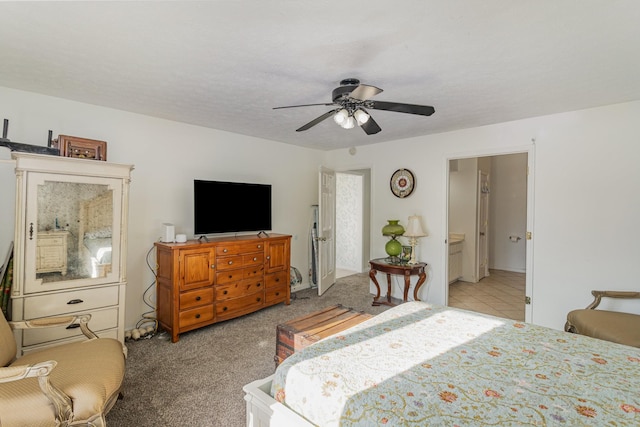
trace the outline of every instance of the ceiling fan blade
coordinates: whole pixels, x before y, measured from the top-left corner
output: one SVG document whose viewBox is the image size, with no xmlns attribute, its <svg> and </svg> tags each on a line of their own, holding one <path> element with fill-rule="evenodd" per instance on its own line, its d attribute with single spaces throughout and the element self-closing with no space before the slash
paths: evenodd
<svg viewBox="0 0 640 427">
<path fill-rule="evenodd" d="M 273 107 L 273 109 L 277 109 L 294 108 L 299 107 L 318 106 L 332 106 L 335 104 L 333 103 L 318 103 L 316 104 L 309 104 L 297 105 L 287 106 Z"/>
<path fill-rule="evenodd" d="M 363 124 L 362 123 L 361 127 L 367 135 L 370 135 L 375 134 L 381 131 L 381 129 L 374 119 L 370 116 L 368 120 Z"/>
<path fill-rule="evenodd" d="M 378 94 L 382 92 L 383 90 L 374 86 L 361 84 L 355 88 L 349 95 L 349 97 L 359 100 L 367 100 Z"/>
<path fill-rule="evenodd" d="M 428 106 L 409 104 L 379 101 L 370 101 L 367 107 L 370 108 L 397 112 L 415 114 L 429 116 L 433 114 L 435 110 L 432 106 Z"/>
<path fill-rule="evenodd" d="M 297 129 L 295 130 L 298 132 L 304 131 L 309 129 L 310 128 L 323 121 L 334 114 L 336 110 L 331 110 L 320 116 L 308 123 Z"/>
</svg>

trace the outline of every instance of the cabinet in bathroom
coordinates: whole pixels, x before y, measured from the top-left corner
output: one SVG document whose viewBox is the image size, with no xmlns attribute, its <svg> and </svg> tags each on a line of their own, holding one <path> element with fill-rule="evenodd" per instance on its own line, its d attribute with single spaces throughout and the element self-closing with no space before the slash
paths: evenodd
<svg viewBox="0 0 640 427">
<path fill-rule="evenodd" d="M 452 283 L 458 280 L 462 277 L 463 273 L 462 267 L 463 253 L 463 240 L 451 240 L 449 243 L 449 255 L 448 278 L 448 283 Z"/>
</svg>

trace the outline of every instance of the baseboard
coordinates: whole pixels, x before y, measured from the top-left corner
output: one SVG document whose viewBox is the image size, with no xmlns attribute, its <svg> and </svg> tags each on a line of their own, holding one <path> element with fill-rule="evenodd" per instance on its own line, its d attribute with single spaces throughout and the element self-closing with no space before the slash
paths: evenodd
<svg viewBox="0 0 640 427">
<path fill-rule="evenodd" d="M 309 289 L 311 287 L 309 283 L 308 282 L 306 283 L 299 283 L 291 287 L 291 292 L 297 292 L 305 289 Z"/>
<path fill-rule="evenodd" d="M 526 273 L 526 269 L 519 269 L 504 267 L 491 267 L 488 269 L 493 270 L 498 270 L 510 272 L 519 273 Z"/>
</svg>

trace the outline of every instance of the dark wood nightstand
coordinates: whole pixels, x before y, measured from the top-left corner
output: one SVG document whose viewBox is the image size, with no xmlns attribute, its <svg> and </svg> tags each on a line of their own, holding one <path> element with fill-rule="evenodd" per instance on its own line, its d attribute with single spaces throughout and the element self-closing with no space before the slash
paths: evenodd
<svg viewBox="0 0 640 427">
<path fill-rule="evenodd" d="M 389 261 L 385 258 L 369 260 L 371 268 L 369 275 L 377 289 L 377 293 L 372 304 L 373 306 L 386 305 L 392 306 L 397 305 L 391 298 L 391 274 L 404 276 L 404 297 L 402 302 L 407 302 L 410 285 L 410 277 L 413 275 L 418 275 L 418 279 L 413 293 L 415 301 L 419 301 L 418 292 L 420 288 L 426 279 L 425 267 L 428 265 L 425 263 L 410 264 L 406 263 L 397 263 Z M 381 292 L 380 286 L 377 280 L 376 275 L 378 271 L 386 273 L 388 286 L 387 291 L 386 300 L 380 300 Z"/>
</svg>

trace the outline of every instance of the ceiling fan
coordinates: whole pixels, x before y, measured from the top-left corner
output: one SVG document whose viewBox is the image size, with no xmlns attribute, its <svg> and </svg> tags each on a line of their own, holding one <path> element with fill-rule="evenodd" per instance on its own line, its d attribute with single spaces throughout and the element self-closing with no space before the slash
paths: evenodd
<svg viewBox="0 0 640 427">
<path fill-rule="evenodd" d="M 273 109 L 280 109 L 313 106 L 332 106 L 336 107 L 295 130 L 298 132 L 305 131 L 332 116 L 335 122 L 344 128 L 350 129 L 358 125 L 369 135 L 375 134 L 381 131 L 380 127 L 370 115 L 366 109 L 375 109 L 429 116 L 436 112 L 432 106 L 428 106 L 371 100 L 372 97 L 384 91 L 377 87 L 360 83 L 359 79 L 349 78 L 341 81 L 340 86 L 332 91 L 332 98 L 333 102 L 275 107 Z"/>
</svg>

